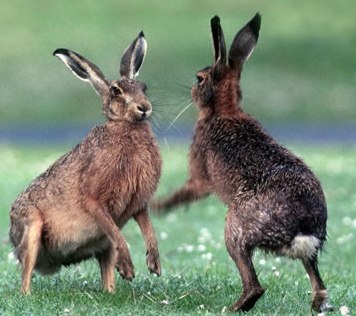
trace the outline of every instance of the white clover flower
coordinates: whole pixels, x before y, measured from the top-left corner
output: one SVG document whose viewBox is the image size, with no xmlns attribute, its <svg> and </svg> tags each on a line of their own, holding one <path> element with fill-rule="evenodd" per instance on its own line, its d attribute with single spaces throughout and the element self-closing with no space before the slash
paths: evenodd
<svg viewBox="0 0 356 316">
<path fill-rule="evenodd" d="M 162 303 L 160 304 L 168 305 L 169 303 L 169 301 L 168 300 L 164 300 L 160 302 Z"/>
<path fill-rule="evenodd" d="M 70 313 L 70 309 L 66 308 L 64 308 L 64 313 L 66 314 Z"/>
<path fill-rule="evenodd" d="M 213 256 L 211 252 L 206 253 L 202 254 L 201 258 L 204 260 L 210 261 L 211 260 Z"/>
<path fill-rule="evenodd" d="M 199 305 L 198 309 L 199 308 L 200 309 L 204 309 L 204 305 L 203 304 Z"/>
<path fill-rule="evenodd" d="M 339 310 L 341 314 L 341 315 L 346 316 L 350 315 L 350 309 L 346 306 L 344 305 L 340 307 Z"/>
<path fill-rule="evenodd" d="M 264 259 L 260 259 L 259 262 L 260 265 L 265 265 L 266 264 L 266 260 Z"/>
<path fill-rule="evenodd" d="M 351 218 L 348 216 L 346 216 L 342 218 L 342 223 L 345 225 L 350 226 L 354 223 L 351 222 L 353 222 Z"/>
<path fill-rule="evenodd" d="M 201 243 L 203 243 L 211 240 L 212 238 L 211 234 L 207 228 L 201 228 L 199 238 L 198 236 L 198 241 Z"/>
<path fill-rule="evenodd" d="M 186 252 L 190 253 L 194 251 L 194 246 L 192 245 L 186 245 L 185 250 Z"/>
<path fill-rule="evenodd" d="M 166 240 L 168 238 L 168 234 L 167 233 L 163 231 L 163 232 L 160 233 L 160 239 L 162 240 Z"/>
<path fill-rule="evenodd" d="M 175 213 L 171 213 L 166 217 L 166 221 L 169 223 L 175 222 L 177 219 L 177 215 Z"/>
<path fill-rule="evenodd" d="M 200 252 L 204 252 L 206 249 L 205 245 L 199 244 L 197 248 L 198 251 Z"/>
</svg>

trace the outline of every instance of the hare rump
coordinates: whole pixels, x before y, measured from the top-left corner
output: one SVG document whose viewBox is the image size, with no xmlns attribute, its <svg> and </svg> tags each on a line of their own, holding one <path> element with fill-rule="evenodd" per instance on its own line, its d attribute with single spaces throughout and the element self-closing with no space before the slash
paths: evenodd
<svg viewBox="0 0 356 316">
<path fill-rule="evenodd" d="M 157 241 L 148 215 L 147 206 L 158 184 L 161 168 L 160 153 L 148 119 L 152 111 L 152 107 L 145 95 L 145 84 L 134 79 L 140 69 L 146 53 L 147 44 L 142 31 L 123 54 L 120 69 L 121 79 L 114 81 L 107 80 L 98 67 L 75 52 L 65 49 L 57 49 L 54 53 L 79 79 L 89 82 L 101 98 L 104 113 L 108 120 L 101 126 L 94 127 L 83 141 L 67 154 L 58 160 L 45 172 L 33 181 L 27 189 L 19 195 L 12 206 L 10 215 L 11 219 L 10 238 L 23 269 L 21 291 L 29 294 L 33 268 L 42 274 L 49 274 L 58 271 L 62 265 L 68 265 L 92 258 L 96 258 L 100 265 L 103 288 L 110 293 L 115 291 L 114 271 L 116 267 L 122 277 L 128 280 L 134 279 L 134 269 L 126 242 L 120 230 L 130 218 L 134 218 L 141 229 L 147 250 L 147 264 L 151 273 L 161 274 Z"/>
<path fill-rule="evenodd" d="M 326 239 L 327 210 L 323 192 L 319 182 L 304 162 L 273 140 L 262 128 L 259 123 L 241 108 L 240 76 L 245 61 L 249 58 L 258 40 L 261 18 L 258 14 L 237 33 L 227 55 L 224 37 L 219 18 L 215 16 L 211 21 L 211 27 L 215 57 L 212 67 L 205 68 L 197 73 L 197 82 L 192 88 L 192 98 L 199 109 L 199 113 L 190 150 L 190 176 L 185 185 L 166 200 L 153 203 L 158 210 L 169 209 L 179 204 L 191 202 L 214 192 L 228 207 L 225 230 L 225 240 L 228 251 L 240 273 L 243 285 L 243 294 L 232 307 L 233 311 L 246 311 L 252 308 L 264 291 L 258 280 L 252 261 L 253 250 L 258 247 L 269 252 L 301 260 L 311 281 L 313 299 L 312 308 L 318 312 L 332 309 L 328 301 L 327 292 L 318 270 L 318 253 L 322 248 Z"/>
</svg>

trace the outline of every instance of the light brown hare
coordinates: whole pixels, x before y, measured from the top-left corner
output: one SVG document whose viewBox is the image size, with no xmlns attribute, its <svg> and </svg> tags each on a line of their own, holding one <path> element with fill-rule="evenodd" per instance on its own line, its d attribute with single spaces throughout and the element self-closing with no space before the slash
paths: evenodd
<svg viewBox="0 0 356 316">
<path fill-rule="evenodd" d="M 106 79 L 98 67 L 75 52 L 65 49 L 57 49 L 53 54 L 61 59 L 68 68 L 80 79 L 90 83 L 101 98 L 104 114 L 107 118 L 107 123 L 92 129 L 84 140 L 67 154 L 60 158 L 42 174 L 33 181 L 25 191 L 18 196 L 11 209 L 10 215 L 11 219 L 10 238 L 23 269 L 21 291 L 29 294 L 33 269 L 42 274 L 54 273 L 64 266 L 95 257 L 100 265 L 102 282 L 104 291 L 115 292 L 115 267 L 123 278 L 131 281 L 134 277 L 134 269 L 127 244 L 120 230 L 130 218 L 134 218 L 140 227 L 147 250 L 147 264 L 150 271 L 160 276 L 161 270 L 157 242 L 148 214 L 147 206 L 158 184 L 161 170 L 161 160 L 158 146 L 151 128 L 149 118 L 152 112 L 152 106 L 145 96 L 146 85 L 135 79 L 146 55 L 147 44 L 142 31 L 123 54 L 120 69 L 121 79 L 113 81 Z"/>
<path fill-rule="evenodd" d="M 266 133 L 257 121 L 242 109 L 241 100 L 240 78 L 243 66 L 253 51 L 258 39 L 261 20 L 260 14 L 256 14 L 254 18 L 237 33 L 232 42 L 228 55 L 226 53 L 225 42 L 219 18 L 215 16 L 211 21 L 211 28 L 216 62 L 210 67 L 204 68 L 197 73 L 197 82 L 191 89 L 192 98 L 199 110 L 190 152 L 190 177 L 182 188 L 166 199 L 152 204 L 160 211 L 168 210 L 178 205 L 194 201 L 212 193 L 218 196 L 228 207 L 225 230 L 225 240 L 228 251 L 240 273 L 243 285 L 243 293 L 232 307 L 233 311 L 247 311 L 252 308 L 265 291 L 259 283 L 252 261 L 253 250 L 257 247 L 269 252 L 301 260 L 311 281 L 313 298 L 312 307 L 315 311 L 325 311 L 333 309 L 328 300 L 327 291 L 318 271 L 318 252 L 322 249 L 326 239 L 327 206 L 320 183 L 304 162 L 279 144 Z"/>
</svg>

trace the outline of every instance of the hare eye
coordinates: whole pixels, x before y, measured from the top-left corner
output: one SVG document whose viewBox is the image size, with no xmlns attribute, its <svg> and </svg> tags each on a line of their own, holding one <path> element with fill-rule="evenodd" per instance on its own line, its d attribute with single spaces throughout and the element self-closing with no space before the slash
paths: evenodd
<svg viewBox="0 0 356 316">
<path fill-rule="evenodd" d="M 198 84 L 200 84 L 204 79 L 202 76 L 198 75 L 196 76 Z"/>
<path fill-rule="evenodd" d="M 114 96 L 118 96 L 122 94 L 122 90 L 118 87 L 116 86 L 112 86 L 111 91 L 112 95 Z"/>
</svg>

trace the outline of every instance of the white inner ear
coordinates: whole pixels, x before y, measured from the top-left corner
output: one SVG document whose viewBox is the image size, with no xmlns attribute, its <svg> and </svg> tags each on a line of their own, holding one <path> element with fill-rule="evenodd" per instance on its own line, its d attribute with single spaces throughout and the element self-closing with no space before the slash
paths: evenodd
<svg viewBox="0 0 356 316">
<path fill-rule="evenodd" d="M 145 38 L 143 37 L 142 36 L 136 44 L 132 56 L 130 66 L 130 72 L 131 78 L 135 78 L 139 75 L 139 71 L 143 65 L 147 50 L 147 42 Z M 136 54 L 138 54 L 138 52 L 140 49 L 141 47 L 143 51 L 143 56 L 141 64 L 139 68 L 134 72 L 135 67 L 134 66 L 134 62 Z"/>
<path fill-rule="evenodd" d="M 247 61 L 250 57 L 252 54 L 254 50 L 256 45 L 254 45 L 247 56 L 246 55 L 245 61 Z"/>
<path fill-rule="evenodd" d="M 63 54 L 58 53 L 54 55 L 57 56 L 74 75 L 79 79 L 85 82 L 91 82 L 87 79 L 85 79 L 81 77 L 72 69 L 71 64 L 72 63 L 73 63 L 72 59 L 68 56 Z"/>
</svg>

